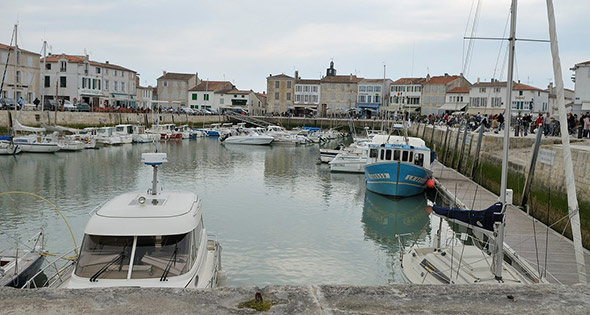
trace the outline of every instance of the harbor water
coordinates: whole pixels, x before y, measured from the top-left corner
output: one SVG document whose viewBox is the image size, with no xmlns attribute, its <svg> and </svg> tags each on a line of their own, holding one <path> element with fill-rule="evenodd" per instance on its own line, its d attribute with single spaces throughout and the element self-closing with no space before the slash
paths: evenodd
<svg viewBox="0 0 590 315">
<path fill-rule="evenodd" d="M 257 285 L 355 284 L 362 285 L 396 283 L 403 282 L 399 265 L 400 242 L 406 246 L 413 244 L 430 245 L 438 221 L 425 211 L 426 200 L 423 196 L 394 200 L 365 191 L 363 174 L 345 174 L 331 173 L 327 165 L 319 165 L 319 146 L 246 146 L 221 144 L 216 138 L 201 138 L 196 140 L 172 141 L 158 145 L 159 151 L 167 153 L 169 162 L 159 169 L 160 186 L 165 190 L 182 190 L 195 192 L 202 200 L 204 223 L 208 233 L 214 235 L 223 246 L 222 265 L 227 274 L 226 286 Z M 145 191 L 151 187 L 151 168 L 140 163 L 141 153 L 154 151 L 154 144 L 116 146 L 71 153 L 63 152 L 52 154 L 22 154 L 15 156 L 0 156 L 0 192 L 21 191 L 38 195 L 55 204 L 68 221 L 79 246 L 89 214 L 103 203 L 119 194 L 135 190 Z M 46 248 L 50 253 L 65 253 L 74 246 L 68 230 L 58 213 L 46 202 L 31 195 L 5 194 L 0 197 L 0 248 L 17 246 L 14 237 L 25 240 L 43 228 L 45 232 Z M 400 240 L 395 235 L 404 235 Z"/>
</svg>

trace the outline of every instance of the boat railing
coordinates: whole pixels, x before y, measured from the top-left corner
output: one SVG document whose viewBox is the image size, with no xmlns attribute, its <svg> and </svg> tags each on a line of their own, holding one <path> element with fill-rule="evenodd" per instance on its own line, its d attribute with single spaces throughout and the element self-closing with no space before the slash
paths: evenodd
<svg viewBox="0 0 590 315">
<path fill-rule="evenodd" d="M 73 267 L 76 259 L 75 252 L 76 254 L 76 249 L 72 249 L 66 253 L 56 258 L 52 261 L 47 263 L 47 265 L 41 269 L 24 284 L 22 288 L 32 289 L 36 289 L 42 287 L 53 287 L 57 285 L 62 283 L 70 277 L 68 271 L 71 271 L 71 267 Z M 36 278 L 43 274 L 47 277 L 44 282 L 40 284 L 35 281 Z M 51 276 L 47 276 L 47 272 L 54 272 Z"/>
</svg>

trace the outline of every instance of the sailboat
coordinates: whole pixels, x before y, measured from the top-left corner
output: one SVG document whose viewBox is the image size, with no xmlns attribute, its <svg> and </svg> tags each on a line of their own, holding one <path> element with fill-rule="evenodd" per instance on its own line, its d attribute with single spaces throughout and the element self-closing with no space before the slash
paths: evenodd
<svg viewBox="0 0 590 315">
<path fill-rule="evenodd" d="M 441 232 L 439 227 L 435 246 L 428 248 L 411 248 L 403 253 L 401 260 L 402 274 L 408 282 L 419 284 L 490 284 L 495 283 L 516 284 L 539 283 L 545 280 L 535 276 L 530 270 L 525 262 L 521 262 L 516 259 L 505 260 L 503 240 L 504 236 L 505 218 L 507 203 L 507 180 L 510 119 L 506 119 L 503 142 L 501 182 L 499 201 L 484 210 L 466 210 L 433 206 L 432 211 L 439 216 L 482 233 L 491 241 L 483 248 L 473 245 L 453 243 L 449 246 L 441 246 Z M 516 25 L 517 0 L 512 0 L 511 9 L 511 16 L 508 75 L 506 100 L 512 100 L 514 56 Z M 506 101 L 505 117 L 511 117 L 511 110 L 510 101 Z"/>
</svg>

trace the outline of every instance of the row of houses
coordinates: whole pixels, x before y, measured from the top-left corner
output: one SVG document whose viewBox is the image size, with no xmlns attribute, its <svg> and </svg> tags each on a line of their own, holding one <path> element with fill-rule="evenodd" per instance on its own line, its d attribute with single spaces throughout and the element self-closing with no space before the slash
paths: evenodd
<svg viewBox="0 0 590 315">
<path fill-rule="evenodd" d="M 213 108 L 218 110 L 237 109 L 261 114 L 265 112 L 265 95 L 251 90 L 240 90 L 229 81 L 202 81 L 197 73 L 178 73 L 164 72 L 157 80 L 157 86 L 140 86 L 140 74 L 136 71 L 107 61 L 103 62 L 91 60 L 88 55 L 50 54 L 44 57 L 37 53 L 7 45 L 0 44 L 0 69 L 6 69 L 0 93 L 0 98 L 23 99 L 25 103 L 32 104 L 35 99 L 44 100 L 58 99 L 90 104 L 93 108 L 107 107 L 147 109 L 159 107 L 163 109 L 189 107 L 195 109 Z"/>
<path fill-rule="evenodd" d="M 267 76 L 267 113 L 292 113 L 296 115 L 311 113 L 325 116 L 334 113 L 352 112 L 365 115 L 386 114 L 394 112 L 405 111 L 423 115 L 438 114 L 460 111 L 475 114 L 496 114 L 504 111 L 506 104 L 511 104 L 514 114 L 557 112 L 557 107 L 554 88 L 551 83 L 545 90 L 518 82 L 513 82 L 513 92 L 511 102 L 506 102 L 507 82 L 497 80 L 470 82 L 461 75 L 453 75 L 429 76 L 418 78 L 401 78 L 394 81 L 388 78 L 378 79 L 370 79 L 360 78 L 354 75 L 337 75 L 332 61 L 325 76 L 317 80 L 301 79 L 296 71 L 293 77 L 283 74 Z M 576 113 L 590 111 L 590 62 L 578 63 L 572 70 L 574 74 L 575 90 L 565 89 L 566 106 L 570 111 Z"/>
</svg>

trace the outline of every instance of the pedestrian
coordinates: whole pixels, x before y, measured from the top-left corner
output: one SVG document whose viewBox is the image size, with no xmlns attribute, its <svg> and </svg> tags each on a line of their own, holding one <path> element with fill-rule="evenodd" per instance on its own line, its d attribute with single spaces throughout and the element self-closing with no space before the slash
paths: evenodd
<svg viewBox="0 0 590 315">
<path fill-rule="evenodd" d="M 40 102 L 38 98 L 34 98 L 36 99 L 33 101 L 34 106 L 35 104 L 35 108 L 37 111 L 38 107 L 38 104 L 39 106 Z"/>
<path fill-rule="evenodd" d="M 584 122 L 583 128 L 584 126 L 584 132 L 583 137 L 586 138 L 586 137 L 590 138 L 590 112 L 587 112 L 583 120 Z"/>
<path fill-rule="evenodd" d="M 572 113 L 569 113 L 567 122 L 568 126 L 568 134 L 571 135 L 575 132 L 574 131 L 576 124 L 576 119 Z"/>
<path fill-rule="evenodd" d="M 547 136 L 548 136 L 550 132 L 551 122 L 551 118 L 549 112 L 547 112 L 543 122 L 544 128 L 544 135 Z"/>
<path fill-rule="evenodd" d="M 497 118 L 498 122 L 498 131 L 499 133 L 502 129 L 504 124 L 504 117 L 502 113 L 500 113 Z"/>
<path fill-rule="evenodd" d="M 519 112 L 516 118 L 516 122 L 514 132 L 515 130 L 515 132 L 514 136 L 517 137 L 522 136 L 522 130 L 523 120 L 521 116 L 520 112 Z"/>
<path fill-rule="evenodd" d="M 18 101 L 18 105 L 19 105 L 17 109 L 19 109 L 20 110 L 23 106 L 24 102 L 22 98 L 22 97 L 19 96 Z"/>
<path fill-rule="evenodd" d="M 523 118 L 523 127 L 524 135 L 525 137 L 529 134 L 528 133 L 532 120 L 531 115 L 530 115 L 527 113 L 526 113 Z"/>
</svg>

